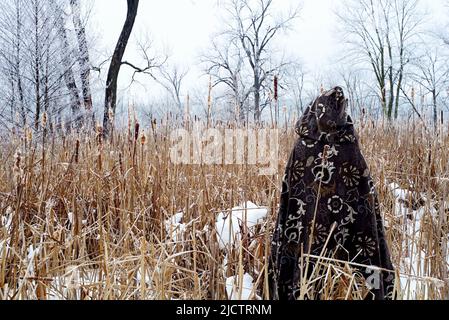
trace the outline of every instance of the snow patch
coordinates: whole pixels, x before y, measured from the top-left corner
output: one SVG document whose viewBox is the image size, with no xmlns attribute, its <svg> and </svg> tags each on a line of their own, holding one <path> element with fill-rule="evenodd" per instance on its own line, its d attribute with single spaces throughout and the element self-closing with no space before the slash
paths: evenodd
<svg viewBox="0 0 449 320">
<path fill-rule="evenodd" d="M 428 256 L 425 250 L 419 248 L 421 233 L 422 222 L 425 216 L 430 214 L 433 219 L 439 214 L 435 208 L 435 202 L 421 195 L 421 199 L 426 203 L 421 208 L 414 210 L 406 206 L 406 203 L 412 194 L 410 190 L 402 189 L 397 183 L 390 183 L 389 187 L 395 199 L 395 214 L 397 218 L 403 218 L 403 226 L 404 238 L 402 246 L 404 253 L 399 266 L 402 295 L 402 299 L 427 299 L 431 285 L 441 286 L 444 282 L 438 279 L 429 277 L 425 262 Z"/>
<path fill-rule="evenodd" d="M 241 239 L 241 233 L 240 226 L 243 225 L 250 229 L 262 223 L 268 213 L 268 208 L 260 207 L 251 202 L 248 202 L 244 205 L 232 208 L 228 214 L 220 213 L 217 217 L 216 226 L 216 230 L 219 241 L 220 248 L 224 249 L 239 243 Z"/>
<path fill-rule="evenodd" d="M 242 286 L 240 287 L 239 280 L 239 276 L 233 276 L 226 279 L 226 290 L 229 300 L 249 300 L 252 298 L 254 289 L 254 280 L 252 276 L 247 273 L 246 272 L 243 276 Z M 240 290 L 241 288 L 241 297 L 240 294 Z"/>
</svg>

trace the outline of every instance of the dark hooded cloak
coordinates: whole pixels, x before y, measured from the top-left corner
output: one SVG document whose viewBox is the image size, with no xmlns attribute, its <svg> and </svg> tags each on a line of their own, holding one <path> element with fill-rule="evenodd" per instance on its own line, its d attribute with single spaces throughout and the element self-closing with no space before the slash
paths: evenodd
<svg viewBox="0 0 449 320">
<path fill-rule="evenodd" d="M 299 296 L 300 290 L 299 282 L 304 270 L 304 253 L 317 256 L 324 252 L 333 258 L 365 266 L 373 266 L 394 271 L 384 233 L 384 229 L 377 196 L 367 165 L 361 153 L 351 117 L 346 114 L 347 103 L 342 88 L 336 87 L 320 96 L 306 111 L 296 126 L 296 132 L 299 136 L 289 160 L 283 182 L 279 213 L 272 243 L 269 272 L 270 292 L 271 299 L 294 300 Z M 392 296 L 394 284 L 394 272 L 383 271 L 355 266 L 357 272 L 367 280 L 373 280 L 371 292 L 366 299 L 385 299 Z M 311 299 L 320 299 L 318 287 L 314 295 L 305 297 Z M 372 278 L 373 274 L 377 279 Z"/>
</svg>

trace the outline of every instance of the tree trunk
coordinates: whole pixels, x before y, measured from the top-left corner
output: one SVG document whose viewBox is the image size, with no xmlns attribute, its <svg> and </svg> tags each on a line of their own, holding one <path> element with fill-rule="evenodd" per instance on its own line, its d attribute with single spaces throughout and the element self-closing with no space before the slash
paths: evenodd
<svg viewBox="0 0 449 320">
<path fill-rule="evenodd" d="M 255 108 L 254 112 L 255 122 L 258 123 L 260 122 L 261 115 L 260 114 L 260 91 L 256 89 L 254 93 L 255 103 Z"/>
<path fill-rule="evenodd" d="M 81 17 L 79 0 L 71 0 L 70 2 L 72 9 L 72 15 L 79 48 L 80 59 L 79 60 L 81 76 L 82 90 L 85 110 L 92 110 L 92 97 L 90 83 L 90 69 L 91 71 L 89 53 L 85 29 L 82 24 L 80 16 Z"/>
<path fill-rule="evenodd" d="M 112 111 L 112 114 L 115 114 L 117 97 L 117 82 L 124 54 L 131 34 L 133 29 L 138 10 L 139 0 L 127 0 L 128 8 L 126 20 L 113 55 L 110 66 L 107 79 L 105 96 L 104 117 L 103 122 L 104 134 L 107 135 L 110 133 L 111 127 L 109 112 Z"/>
<path fill-rule="evenodd" d="M 48 114 L 50 106 L 49 84 L 49 50 L 47 47 L 46 59 L 45 64 L 45 68 L 44 87 L 44 96 L 43 100 L 44 106 L 44 111 Z"/>
<path fill-rule="evenodd" d="M 22 39 L 21 41 L 22 27 L 22 17 L 20 5 L 16 2 L 16 20 L 15 49 L 16 58 L 15 65 L 15 69 L 19 102 L 19 107 L 21 119 L 21 124 L 24 128 L 27 122 L 24 101 L 24 92 L 22 83 L 21 72 L 21 45 Z"/>
<path fill-rule="evenodd" d="M 437 98 L 436 89 L 433 89 L 432 92 L 433 111 L 433 115 L 434 127 L 435 131 L 437 131 L 438 125 L 438 120 L 437 103 Z"/>
<path fill-rule="evenodd" d="M 62 60 L 63 65 L 65 71 L 64 74 L 64 79 L 69 93 L 72 112 L 74 116 L 78 116 L 81 106 L 80 98 L 78 90 L 69 57 L 68 52 L 70 52 L 69 44 L 67 34 L 64 23 L 63 15 L 61 10 L 58 20 L 62 45 L 63 52 L 61 54 L 63 55 Z"/>
<path fill-rule="evenodd" d="M 399 101 L 400 95 L 400 91 L 402 87 L 403 77 L 403 75 L 402 66 L 401 69 L 400 73 L 396 90 L 395 105 L 394 115 L 394 119 L 397 120 L 398 116 L 399 105 L 400 99 Z"/>
<path fill-rule="evenodd" d="M 34 14 L 35 40 L 34 38 L 35 44 L 35 48 L 34 55 L 35 53 L 34 66 L 34 70 L 35 100 L 36 98 L 35 105 L 35 117 L 34 122 L 35 130 L 38 130 L 39 126 L 39 122 L 41 110 L 40 89 L 40 66 L 41 68 L 40 61 L 40 50 L 39 46 L 40 44 L 39 21 L 39 11 L 38 4 L 37 0 L 35 0 L 34 7 Z"/>
<path fill-rule="evenodd" d="M 10 80 L 9 78 L 11 94 L 10 101 L 10 113 L 11 121 L 14 125 L 14 127 L 19 124 L 15 121 L 16 100 L 15 85 L 14 78 L 14 74 L 10 74 Z"/>
<path fill-rule="evenodd" d="M 389 91 L 388 106 L 388 110 L 387 117 L 389 121 L 391 121 L 393 117 L 394 101 L 395 94 L 394 91 L 393 72 L 393 68 L 391 65 L 389 68 Z"/>
<path fill-rule="evenodd" d="M 260 105 L 260 89 L 261 85 L 260 83 L 259 76 L 256 71 L 254 78 L 254 118 L 256 123 L 258 124 L 260 121 L 261 116 Z"/>
</svg>

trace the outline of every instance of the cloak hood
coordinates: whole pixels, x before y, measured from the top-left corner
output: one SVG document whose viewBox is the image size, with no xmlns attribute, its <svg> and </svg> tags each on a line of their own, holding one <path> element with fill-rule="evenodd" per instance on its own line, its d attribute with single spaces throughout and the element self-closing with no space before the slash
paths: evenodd
<svg viewBox="0 0 449 320">
<path fill-rule="evenodd" d="M 313 102 L 305 111 L 303 115 L 296 125 L 296 132 L 301 138 L 311 140 L 332 143 L 352 143 L 356 141 L 355 133 L 352 118 L 346 113 L 348 102 L 341 87 L 336 87 L 324 93 Z"/>
</svg>

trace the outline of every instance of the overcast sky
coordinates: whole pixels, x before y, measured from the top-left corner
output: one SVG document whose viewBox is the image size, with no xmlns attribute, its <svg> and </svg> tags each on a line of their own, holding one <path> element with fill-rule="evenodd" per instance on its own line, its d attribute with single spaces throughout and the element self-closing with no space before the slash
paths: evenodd
<svg viewBox="0 0 449 320">
<path fill-rule="evenodd" d="M 146 34 L 153 40 L 155 48 L 160 51 L 169 51 L 171 55 L 171 61 L 189 68 L 190 72 L 188 83 L 197 84 L 201 71 L 197 66 L 199 53 L 207 48 L 211 35 L 220 30 L 220 17 L 221 11 L 220 0 L 141 0 L 139 10 L 132 41 L 143 38 Z M 333 11 L 345 9 L 341 6 L 342 1 L 334 0 L 274 0 L 275 5 L 280 9 L 303 3 L 300 18 L 296 20 L 293 28 L 288 36 L 282 38 L 288 53 L 301 59 L 307 70 L 313 73 L 324 71 L 338 53 L 340 38 L 336 31 L 337 22 Z M 94 0 L 90 22 L 90 26 L 96 35 L 97 47 L 103 48 L 101 54 L 105 56 L 112 53 L 114 47 L 126 16 L 126 0 Z M 431 24 L 446 20 L 446 11 L 442 4 L 446 0 L 423 0 L 431 13 Z M 129 94 L 143 93 L 148 94 L 154 91 L 153 86 L 133 86 Z M 129 84 L 130 74 L 127 70 L 123 70 L 120 79 L 120 88 Z M 126 53 L 128 59 L 138 59 L 136 47 L 131 44 Z"/>
</svg>

